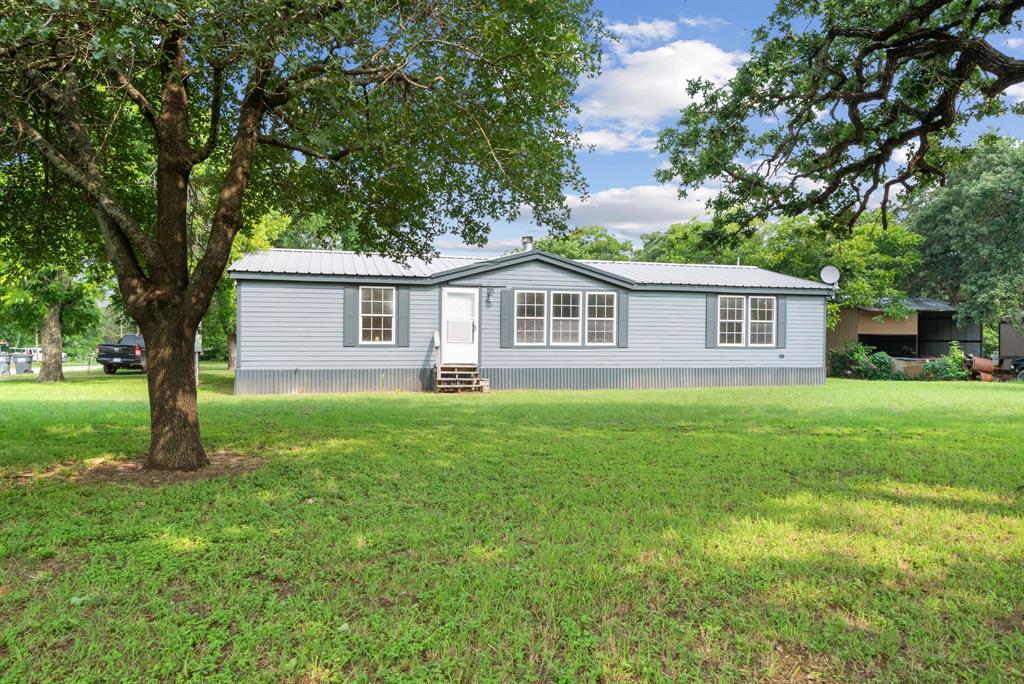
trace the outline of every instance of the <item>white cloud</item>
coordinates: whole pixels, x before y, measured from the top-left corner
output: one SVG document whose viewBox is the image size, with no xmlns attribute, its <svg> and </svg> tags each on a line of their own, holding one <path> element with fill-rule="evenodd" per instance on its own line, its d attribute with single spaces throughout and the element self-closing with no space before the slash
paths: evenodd
<svg viewBox="0 0 1024 684">
<path fill-rule="evenodd" d="M 1004 91 L 1004 95 L 1016 102 L 1024 101 L 1024 84 L 1016 84 L 1009 87 Z"/>
<path fill-rule="evenodd" d="M 619 22 L 608 25 L 608 29 L 618 36 L 624 42 L 648 42 L 668 40 L 676 35 L 678 28 L 675 22 L 667 20 L 656 19 L 651 21 L 639 21 L 634 24 Z"/>
<path fill-rule="evenodd" d="M 1006 45 L 1011 49 L 1016 50 L 1024 47 L 1024 38 L 1006 38 Z"/>
<path fill-rule="evenodd" d="M 617 131 L 609 129 L 597 129 L 599 130 L 584 131 L 581 135 L 581 142 L 586 146 L 593 146 L 596 151 L 607 153 L 638 150 L 648 150 L 653 148 L 657 140 L 656 135 L 648 134 L 639 130 L 623 130 Z"/>
<path fill-rule="evenodd" d="M 572 223 L 576 225 L 599 225 L 634 238 L 643 233 L 666 229 L 673 223 L 683 222 L 706 215 L 705 202 L 716 192 L 709 188 L 702 188 L 692 192 L 684 199 L 679 198 L 674 187 L 659 185 L 641 185 L 625 188 L 613 188 L 593 193 L 585 202 L 574 196 L 568 196 L 567 201 L 572 211 Z"/>
<path fill-rule="evenodd" d="M 715 17 L 708 17 L 701 15 L 695 16 L 680 16 L 678 23 L 689 28 L 718 28 L 726 25 L 729 23 L 723 19 Z"/>
<path fill-rule="evenodd" d="M 640 50 L 623 54 L 614 66 L 583 86 L 580 119 L 591 134 L 591 144 L 608 144 L 607 151 L 648 150 L 653 148 L 655 132 L 682 108 L 694 100 L 686 92 L 687 79 L 701 77 L 719 85 L 726 83 L 746 58 L 745 52 L 728 52 L 704 40 L 679 40 L 652 49 Z"/>
<path fill-rule="evenodd" d="M 434 247 L 443 254 L 464 253 L 482 255 L 503 253 L 515 248 L 521 247 L 521 239 L 505 239 L 489 240 L 484 246 L 468 245 L 460 240 L 452 238 L 444 238 L 434 241 Z M 526 230 L 523 234 L 529 234 L 532 230 Z"/>
<path fill-rule="evenodd" d="M 898 166 L 905 166 L 908 162 L 916 147 L 913 143 L 908 143 L 896 148 L 891 152 L 890 160 Z"/>
</svg>

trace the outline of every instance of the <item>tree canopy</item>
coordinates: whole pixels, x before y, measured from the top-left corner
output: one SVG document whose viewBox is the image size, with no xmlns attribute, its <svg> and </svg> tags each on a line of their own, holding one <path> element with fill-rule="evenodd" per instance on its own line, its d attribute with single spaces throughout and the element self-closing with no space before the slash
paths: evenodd
<svg viewBox="0 0 1024 684">
<path fill-rule="evenodd" d="M 896 223 L 883 228 L 874 215 L 869 215 L 855 225 L 848 236 L 840 239 L 829 235 L 809 218 L 804 216 L 757 224 L 754 233 L 737 238 L 731 245 L 719 246 L 709 243 L 706 236 L 714 231 L 713 224 L 698 221 L 673 225 L 664 233 L 645 234 L 643 247 L 636 254 L 642 260 L 687 263 L 743 264 L 755 266 L 817 281 L 822 267 L 830 264 L 837 267 L 842 275 L 836 297 L 829 304 L 830 323 L 834 324 L 841 306 L 881 307 L 886 314 L 898 317 L 908 315 L 902 301 L 906 297 L 909 278 L 920 261 L 919 248 L 921 236 Z"/>
<path fill-rule="evenodd" d="M 564 234 L 545 237 L 537 241 L 535 246 L 540 249 L 572 259 L 627 260 L 632 257 L 633 247 L 630 241 L 618 239 L 605 228 L 598 226 L 582 226 Z"/>
<path fill-rule="evenodd" d="M 754 32 L 750 58 L 721 89 L 704 79 L 687 84 L 696 101 L 685 108 L 677 126 L 663 132 L 659 146 L 670 162 L 658 175 L 663 182 L 678 182 L 682 193 L 714 180 L 722 187 L 709 202 L 717 233 L 753 230 L 758 220 L 811 212 L 824 227 L 840 233 L 854 225 L 861 215 L 880 204 L 882 226 L 886 225 L 889 205 L 899 196 L 907 198 L 941 181 L 964 155 L 958 132 L 966 122 L 1006 113 L 1008 106 L 1000 96 L 1010 86 L 1024 81 L 1024 62 L 996 47 L 995 37 L 1019 26 L 1022 0 L 891 0 L 781 0 L 765 25 Z"/>
<path fill-rule="evenodd" d="M 484 242 L 491 221 L 516 218 L 525 204 L 537 223 L 562 229 L 567 213 L 564 190 L 583 191 L 583 179 L 575 159 L 579 136 L 565 126 L 578 80 L 596 74 L 602 27 L 588 0 L 515 1 L 491 6 L 445 0 L 380 3 L 324 3 L 313 0 L 274 0 L 252 3 L 223 0 L 127 0 L 109 3 L 8 1 L 0 18 L 0 164 L 8 167 L 41 158 L 80 192 L 95 217 L 94 237 L 103 244 L 125 305 L 146 337 L 151 416 L 150 468 L 196 468 L 207 462 L 200 438 L 191 363 L 193 337 L 213 297 L 240 229 L 264 208 L 252 205 L 253 186 L 273 189 L 288 212 L 299 216 L 312 208 L 331 226 L 356 231 L 361 248 L 391 255 L 428 255 L 435 237 L 448 232 L 471 244 Z M 194 232 L 189 220 L 189 191 L 195 171 L 217 169 L 208 229 Z"/>
<path fill-rule="evenodd" d="M 993 323 L 1005 317 L 1020 326 L 1024 311 L 1024 194 L 1024 150 L 1019 141 L 1002 139 L 981 144 L 967 164 L 952 173 L 946 185 L 933 191 L 911 213 L 911 226 L 924 237 L 922 252 L 923 265 L 918 285 L 924 293 L 943 297 L 957 303 L 959 315 L 984 323 Z"/>
<path fill-rule="evenodd" d="M 101 292 L 96 283 L 83 278 L 75 277 L 60 269 L 49 267 L 31 271 L 10 263 L 0 262 L 0 338 L 6 339 L 14 346 L 30 346 L 49 311 L 55 308 L 59 311 L 62 334 L 71 338 L 83 335 L 98 337 L 101 313 L 98 303 Z M 53 351 L 43 347 L 44 355 Z"/>
</svg>

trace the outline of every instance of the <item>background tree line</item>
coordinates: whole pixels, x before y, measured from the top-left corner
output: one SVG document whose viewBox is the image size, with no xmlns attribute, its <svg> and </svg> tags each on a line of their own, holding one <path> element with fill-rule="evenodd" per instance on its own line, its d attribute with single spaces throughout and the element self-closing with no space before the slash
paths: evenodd
<svg viewBox="0 0 1024 684">
<path fill-rule="evenodd" d="M 898 317 L 908 315 L 901 301 L 907 296 L 935 297 L 956 303 L 962 316 L 990 325 L 1004 318 L 1019 324 L 1024 305 L 1024 197 L 1014 189 L 1024 186 L 1024 148 L 1014 139 L 989 137 L 982 141 L 953 173 L 945 186 L 933 190 L 903 210 L 900 221 L 883 226 L 877 211 L 865 213 L 845 235 L 832 235 L 807 215 L 760 222 L 754 232 L 736 232 L 725 242 L 712 222 L 696 220 L 642 235 L 638 246 L 600 226 L 582 226 L 560 236 L 538 239 L 536 247 L 570 258 L 751 265 L 815 280 L 822 266 L 832 263 L 843 273 L 837 298 L 829 305 L 830 319 L 835 321 L 841 306 L 883 306 L 887 314 Z M 35 254 L 31 248 L 6 267 L 0 299 L 0 339 L 8 339 L 13 345 L 30 346 L 57 306 L 62 317 L 64 344 L 70 355 L 88 355 L 96 343 L 136 329 L 120 302 L 110 274 L 90 268 L 80 250 L 64 269 L 28 269 Z M 330 227 L 324 215 L 293 216 L 267 202 L 267 211 L 242 232 L 232 248 L 232 260 L 245 253 L 272 247 L 362 249 L 357 232 Z M 235 326 L 235 288 L 227 274 L 222 276 L 203 324 L 204 358 L 225 360 L 234 368 Z"/>
<path fill-rule="evenodd" d="M 808 213 L 756 221 L 747 229 L 703 219 L 672 225 L 666 231 L 643 234 L 639 246 L 598 226 L 581 227 L 565 235 L 537 240 L 536 247 L 571 258 L 752 265 L 816 281 L 825 264 L 838 266 L 842 276 L 836 299 L 830 305 L 830 319 L 836 320 L 840 306 L 881 306 L 885 313 L 899 318 L 908 314 L 901 301 L 908 296 L 934 297 L 955 303 L 960 317 L 991 326 L 1002 319 L 1020 327 L 1024 310 L 1024 193 L 1024 145 L 1017 139 L 986 136 L 977 145 L 962 152 L 958 163 L 949 169 L 946 184 L 927 189 L 893 210 L 897 220 L 883 221 L 879 209 L 864 212 L 850 227 L 837 231 Z"/>
</svg>

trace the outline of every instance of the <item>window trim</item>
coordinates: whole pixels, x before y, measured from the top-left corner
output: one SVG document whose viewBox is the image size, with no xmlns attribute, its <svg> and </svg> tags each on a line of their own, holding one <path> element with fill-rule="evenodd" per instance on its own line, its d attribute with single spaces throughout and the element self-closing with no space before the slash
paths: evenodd
<svg viewBox="0 0 1024 684">
<path fill-rule="evenodd" d="M 739 348 L 747 346 L 747 334 L 748 299 L 745 295 L 729 294 L 719 294 L 716 300 L 716 342 L 718 347 Z M 741 309 L 741 315 L 739 320 L 729 319 L 725 321 L 732 323 L 739 322 L 741 326 L 740 333 L 740 342 L 736 343 L 728 343 L 722 341 L 723 332 L 721 326 L 722 320 L 722 304 L 721 300 L 725 297 L 741 299 L 742 304 Z"/>
<path fill-rule="evenodd" d="M 397 342 L 397 290 L 396 286 L 376 285 L 359 286 L 358 317 L 359 315 L 358 334 L 358 346 L 396 346 Z M 392 331 L 392 337 L 390 341 L 363 341 L 363 322 L 364 314 L 362 313 L 363 291 L 368 289 L 373 289 L 390 290 L 392 293 L 392 312 L 389 316 L 381 314 L 382 317 L 390 317 L 392 322 L 391 333 Z M 376 314 L 367 314 L 371 317 Z"/>
<path fill-rule="evenodd" d="M 583 345 L 583 323 L 585 319 L 584 300 L 584 293 L 577 290 L 553 290 L 548 292 L 547 317 L 551 324 L 550 324 L 547 338 L 549 342 L 550 346 L 565 347 L 578 347 Z M 573 295 L 579 296 L 579 315 L 577 318 L 577 324 L 578 342 L 556 342 L 554 339 L 554 322 L 556 319 L 554 315 L 554 296 L 558 294 Z M 570 321 L 574 319 L 570 318 L 563 318 L 561 317 L 556 320 L 565 321 Z"/>
<path fill-rule="evenodd" d="M 586 307 L 589 307 L 589 296 L 592 294 L 597 295 L 612 295 L 613 309 L 611 318 L 595 318 L 592 320 L 611 320 L 612 324 L 612 342 L 590 342 L 587 338 L 587 331 L 584 330 L 582 339 L 584 344 L 591 347 L 613 347 L 617 346 L 618 340 L 618 317 L 619 313 L 618 292 L 604 290 L 602 291 L 586 291 L 584 294 L 584 303 Z M 587 321 L 591 320 L 589 314 L 589 308 L 585 311 Z"/>
<path fill-rule="evenodd" d="M 547 290 L 525 289 L 515 289 L 513 297 L 513 346 L 520 347 L 541 347 L 548 346 L 548 323 L 550 300 Z M 544 296 L 543 313 L 542 317 L 520 317 L 518 314 L 518 296 L 520 293 L 525 294 L 540 294 Z M 518 338 L 518 320 L 541 320 L 543 325 L 541 342 L 520 342 Z"/>
<path fill-rule="evenodd" d="M 750 300 L 755 298 L 773 300 L 772 309 L 773 317 L 771 323 L 772 338 L 770 343 L 754 343 L 749 341 L 749 335 L 747 346 L 757 348 L 775 348 L 777 345 L 777 336 L 778 316 L 777 297 L 773 295 L 750 295 L 746 297 L 747 302 L 746 307 L 748 321 L 747 322 L 748 329 L 754 321 L 750 317 Z"/>
</svg>

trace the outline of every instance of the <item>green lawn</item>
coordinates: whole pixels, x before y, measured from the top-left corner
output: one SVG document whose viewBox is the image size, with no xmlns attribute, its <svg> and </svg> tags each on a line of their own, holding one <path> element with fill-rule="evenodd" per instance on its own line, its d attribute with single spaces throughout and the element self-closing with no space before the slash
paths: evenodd
<svg viewBox="0 0 1024 684">
<path fill-rule="evenodd" d="M 146 450 L 148 412 L 142 376 L 88 377 L 46 387 L 21 379 L 0 381 L 0 675 L 11 681 L 399 681 L 611 681 L 656 680 L 1021 681 L 1024 672 L 1024 384 L 831 382 L 824 387 L 602 392 L 497 392 L 487 396 L 355 395 L 234 398 L 228 373 L 207 370 L 201 393 L 201 421 L 208 448 L 267 456 L 266 466 L 249 475 L 158 488 L 74 483 L 54 478 L 19 484 L 10 476 L 70 459 L 134 456 Z"/>
</svg>

